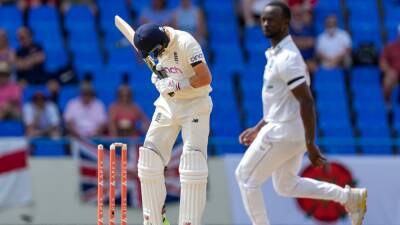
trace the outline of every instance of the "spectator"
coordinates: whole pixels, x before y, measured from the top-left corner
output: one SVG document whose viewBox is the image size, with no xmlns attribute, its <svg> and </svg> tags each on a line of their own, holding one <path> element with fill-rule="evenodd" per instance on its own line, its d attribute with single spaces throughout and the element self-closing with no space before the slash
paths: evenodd
<svg viewBox="0 0 400 225">
<path fill-rule="evenodd" d="M 272 1 L 280 1 L 278 0 L 241 0 L 241 11 L 244 22 L 246 26 L 250 27 L 258 24 L 259 17 L 261 13 L 261 12 L 268 3 Z M 315 0 L 279 0 L 286 3 L 291 8 L 294 6 L 300 5 L 304 8 L 308 10 L 311 10 L 315 5 L 317 1 Z"/>
<path fill-rule="evenodd" d="M 7 34 L 5 30 L 1 29 L 0 30 L 0 62 L 4 62 L 11 66 L 14 65 L 15 59 L 15 53 L 13 49 L 9 46 Z"/>
<path fill-rule="evenodd" d="M 342 66 L 346 68 L 350 66 L 351 56 L 351 39 L 349 34 L 345 31 L 337 27 L 337 20 L 335 15 L 331 15 L 326 18 L 325 25 L 325 31 L 318 36 L 316 48 L 318 57 L 322 65 L 327 68 L 333 68 Z"/>
<path fill-rule="evenodd" d="M 10 80 L 11 70 L 10 65 L 4 62 L 0 62 L 0 120 L 11 119 L 20 119 L 21 111 L 20 105 L 21 101 L 21 90 L 19 86 L 15 83 Z"/>
<path fill-rule="evenodd" d="M 384 97 L 387 104 L 390 104 L 391 96 L 393 89 L 398 85 L 400 73 L 400 23 L 398 26 L 398 35 L 396 40 L 391 43 L 385 45 L 380 57 L 380 67 L 383 72 L 383 85 Z"/>
<path fill-rule="evenodd" d="M 15 0 L 1 0 L 0 3 L 0 7 L 8 5 L 15 5 Z"/>
<path fill-rule="evenodd" d="M 67 133 L 72 136 L 79 137 L 91 137 L 96 136 L 103 135 L 105 130 L 107 121 L 105 109 L 104 104 L 100 100 L 95 97 L 95 92 L 93 88 L 89 83 L 86 82 L 81 84 L 80 92 L 80 96 L 74 99 L 70 100 L 67 104 L 66 109 L 64 113 L 64 121 L 65 119 Z"/>
<path fill-rule="evenodd" d="M 203 13 L 198 7 L 194 6 L 191 0 L 181 0 L 181 4 L 175 11 L 173 15 L 173 26 L 177 29 L 183 30 L 188 32 L 192 34 L 200 44 L 204 45 L 206 40 L 207 30 L 205 21 Z"/>
<path fill-rule="evenodd" d="M 59 112 L 56 105 L 47 99 L 44 93 L 40 91 L 36 91 L 32 97 L 32 101 L 24 104 L 23 111 L 23 118 L 26 129 L 26 136 L 31 137 L 51 137 L 53 138 L 61 136 L 60 129 L 60 117 Z"/>
<path fill-rule="evenodd" d="M 273 0 L 241 0 L 241 4 L 242 14 L 244 21 L 245 25 L 249 27 L 253 26 L 258 25 L 258 19 L 264 6 Z"/>
<path fill-rule="evenodd" d="M 63 13 L 67 12 L 73 5 L 85 5 L 89 7 L 90 7 L 90 9 L 94 14 L 98 12 L 98 9 L 95 0 L 64 0 L 57 3 L 57 2 L 52 5 L 60 5 L 60 8 Z"/>
<path fill-rule="evenodd" d="M 29 8 L 33 8 L 38 7 L 43 4 L 41 0 L 18 0 L 17 3 L 18 6 L 21 11 L 26 12 Z"/>
<path fill-rule="evenodd" d="M 312 23 L 312 17 L 306 10 L 302 5 L 296 5 L 291 8 L 293 20 L 292 18 L 291 22 L 290 27 L 290 32 L 293 39 L 295 43 L 299 49 L 306 63 L 310 73 L 314 72 L 316 68 L 316 64 L 314 54 L 315 36 L 315 32 Z"/>
<path fill-rule="evenodd" d="M 141 24 L 148 23 L 153 23 L 161 25 L 171 25 L 172 21 L 172 15 L 171 11 L 166 8 L 166 0 L 152 0 L 151 3 L 151 7 L 147 8 L 145 8 L 142 12 L 140 16 L 140 22 Z"/>
<path fill-rule="evenodd" d="M 307 11 L 311 11 L 314 7 L 317 4 L 318 0 L 285 0 L 285 1 L 291 9 L 295 6 L 301 6 L 303 8 Z"/>
<path fill-rule="evenodd" d="M 26 12 L 28 9 L 33 8 L 39 7 L 45 4 L 49 5 L 50 6 L 59 6 L 61 1 L 59 0 L 16 0 L 18 1 L 13 0 L 13 3 L 17 2 L 17 4 L 21 11 Z"/>
<path fill-rule="evenodd" d="M 117 95 L 117 101 L 111 105 L 109 112 L 109 129 L 111 136 L 116 137 L 132 137 L 139 136 L 145 134 L 147 130 L 149 125 L 149 121 L 147 117 L 137 104 L 133 103 L 132 91 L 128 85 L 123 85 L 119 87 Z M 140 127 L 138 127 L 138 123 L 140 123 Z"/>
<path fill-rule="evenodd" d="M 41 46 L 35 43 L 33 43 L 31 31 L 26 27 L 18 28 L 17 35 L 20 47 L 17 51 L 17 57 L 16 61 L 17 75 L 18 79 L 21 83 L 25 84 L 26 82 L 30 84 L 43 84 L 47 81 L 47 77 L 44 68 L 45 54 L 43 51 Z"/>
</svg>

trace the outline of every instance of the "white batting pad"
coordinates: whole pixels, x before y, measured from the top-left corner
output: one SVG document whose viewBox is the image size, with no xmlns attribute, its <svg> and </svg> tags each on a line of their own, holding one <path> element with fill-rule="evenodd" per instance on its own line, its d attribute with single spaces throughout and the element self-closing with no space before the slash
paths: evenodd
<svg viewBox="0 0 400 225">
<path fill-rule="evenodd" d="M 208 171 L 207 162 L 205 157 L 202 152 L 199 151 L 189 150 L 184 151 L 181 157 L 180 165 L 179 169 L 180 173 L 181 189 L 180 204 L 179 225 L 200 225 L 203 212 L 205 207 L 206 199 L 206 191 Z"/>
<path fill-rule="evenodd" d="M 140 147 L 139 152 L 138 173 L 140 180 L 141 184 L 142 202 L 144 225 L 162 225 L 162 208 L 165 200 L 166 194 L 166 190 L 164 178 L 164 166 L 161 157 L 154 151 L 148 148 Z"/>
</svg>

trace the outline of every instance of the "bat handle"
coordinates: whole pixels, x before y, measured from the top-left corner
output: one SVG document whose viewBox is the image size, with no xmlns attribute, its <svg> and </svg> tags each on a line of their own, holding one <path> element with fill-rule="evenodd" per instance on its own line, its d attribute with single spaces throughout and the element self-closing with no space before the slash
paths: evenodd
<svg viewBox="0 0 400 225">
<path fill-rule="evenodd" d="M 154 68 L 155 70 L 156 72 L 157 70 L 157 75 L 159 79 L 164 79 L 168 77 L 168 76 L 161 71 Z M 176 94 L 173 92 L 171 92 L 167 94 L 171 97 L 172 97 Z"/>
</svg>

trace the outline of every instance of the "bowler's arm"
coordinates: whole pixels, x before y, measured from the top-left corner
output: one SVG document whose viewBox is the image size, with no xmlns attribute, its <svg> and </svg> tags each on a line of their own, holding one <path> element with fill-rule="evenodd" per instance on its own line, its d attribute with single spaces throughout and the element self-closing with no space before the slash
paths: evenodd
<svg viewBox="0 0 400 225">
<path fill-rule="evenodd" d="M 305 130 L 306 139 L 306 143 L 307 145 L 314 144 L 315 138 L 316 115 L 315 110 L 314 104 L 314 100 L 309 87 L 306 82 L 304 82 L 293 89 L 292 88 L 292 92 L 295 97 L 299 103 L 300 105 L 300 110 L 301 116 Z"/>
</svg>

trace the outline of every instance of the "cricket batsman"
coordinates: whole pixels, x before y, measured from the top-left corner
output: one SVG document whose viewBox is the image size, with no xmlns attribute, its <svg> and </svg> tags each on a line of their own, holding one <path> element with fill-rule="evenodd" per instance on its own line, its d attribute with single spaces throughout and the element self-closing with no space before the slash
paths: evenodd
<svg viewBox="0 0 400 225">
<path fill-rule="evenodd" d="M 167 75 L 167 78 L 159 79 L 156 74 L 152 74 L 151 80 L 160 94 L 159 98 L 153 103 L 156 107 L 152 120 L 143 145 L 139 150 L 138 174 L 141 182 L 144 225 L 163 225 L 162 209 L 166 196 L 166 188 L 164 178 L 164 168 L 170 160 L 172 148 L 180 131 L 183 139 L 183 151 L 180 161 L 179 169 L 181 185 L 179 225 L 200 225 L 206 201 L 206 189 L 208 173 L 207 160 L 207 149 L 209 130 L 210 115 L 212 108 L 212 101 L 209 95 L 212 89 L 210 85 L 212 78 L 201 48 L 199 44 L 189 33 L 168 27 L 164 27 L 153 24 L 144 24 L 137 29 L 134 36 L 134 43 L 143 58 L 151 55 L 158 63 L 157 68 Z"/>
<path fill-rule="evenodd" d="M 264 203 L 261 186 L 268 178 L 272 177 L 273 185 L 277 193 L 287 197 L 330 200 L 343 204 L 349 214 L 353 225 L 361 225 L 366 210 L 367 190 L 363 188 L 351 188 L 347 186 L 343 188 L 333 184 L 312 179 L 299 177 L 298 174 L 304 153 L 307 149 L 309 159 L 314 166 L 323 166 L 326 160 L 315 143 L 315 124 L 316 118 L 313 98 L 309 87 L 310 81 L 304 61 L 299 51 L 288 32 L 291 15 L 290 10 L 286 4 L 279 1 L 273 1 L 266 5 L 261 14 L 261 24 L 264 35 L 270 39 L 272 47 L 265 52 L 268 61 L 264 71 L 264 82 L 262 91 L 263 109 L 264 116 L 257 125 L 242 132 L 239 138 L 240 143 L 249 146 L 236 170 L 236 176 L 240 189 L 245 209 L 253 225 L 270 225 Z"/>
</svg>

